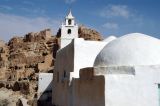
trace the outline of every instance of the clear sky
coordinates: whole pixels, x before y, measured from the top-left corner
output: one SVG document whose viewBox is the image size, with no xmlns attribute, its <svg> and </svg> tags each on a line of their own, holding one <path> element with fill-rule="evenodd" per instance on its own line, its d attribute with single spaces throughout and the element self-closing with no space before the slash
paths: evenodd
<svg viewBox="0 0 160 106">
<path fill-rule="evenodd" d="M 104 38 L 110 35 L 121 36 L 125 34 L 136 32 L 147 34 L 155 37 L 160 38 L 160 0 L 0 0 L 0 39 L 7 41 L 13 36 L 22 36 L 29 32 L 36 32 L 46 28 L 51 28 L 54 34 L 56 34 L 58 28 L 60 27 L 61 23 L 68 12 L 69 8 L 71 8 L 73 14 L 76 18 L 77 23 L 95 29 L 102 34 Z"/>
</svg>

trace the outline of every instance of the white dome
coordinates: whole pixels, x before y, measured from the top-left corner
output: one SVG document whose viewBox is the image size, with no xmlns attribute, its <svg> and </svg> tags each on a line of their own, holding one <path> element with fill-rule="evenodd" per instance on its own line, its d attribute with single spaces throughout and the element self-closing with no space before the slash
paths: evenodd
<svg viewBox="0 0 160 106">
<path fill-rule="evenodd" d="M 143 34 L 137 33 L 133 33 L 126 35 L 116 39 L 107 44 L 98 55 L 95 61 L 94 65 L 95 67 L 102 66 L 126 66 L 143 65 L 155 65 L 160 64 L 160 40 Z"/>
<path fill-rule="evenodd" d="M 114 37 L 116 36 L 110 36 L 108 37 L 102 41 L 106 42 L 110 42 L 118 38 Z"/>
</svg>

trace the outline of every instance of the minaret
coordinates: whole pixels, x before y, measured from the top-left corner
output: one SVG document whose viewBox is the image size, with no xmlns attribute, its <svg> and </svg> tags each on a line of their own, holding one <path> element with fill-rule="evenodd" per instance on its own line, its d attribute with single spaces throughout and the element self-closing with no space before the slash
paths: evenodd
<svg viewBox="0 0 160 106">
<path fill-rule="evenodd" d="M 78 38 L 78 26 L 79 25 L 75 24 L 75 19 L 72 14 L 71 9 L 68 14 L 65 18 L 65 23 L 62 23 L 61 32 L 61 48 L 62 48 L 68 45 L 72 40 L 72 39 L 77 38 Z"/>
</svg>

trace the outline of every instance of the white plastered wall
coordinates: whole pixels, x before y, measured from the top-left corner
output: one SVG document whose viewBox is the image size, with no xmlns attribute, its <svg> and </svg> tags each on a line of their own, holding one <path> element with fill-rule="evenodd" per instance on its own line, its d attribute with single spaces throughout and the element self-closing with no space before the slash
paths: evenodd
<svg viewBox="0 0 160 106">
<path fill-rule="evenodd" d="M 74 73 L 72 73 L 72 77 L 77 78 L 79 78 L 79 70 L 82 68 L 89 67 L 93 67 L 94 63 L 95 60 L 100 51 L 104 48 L 105 44 L 106 46 L 108 42 L 92 41 L 85 41 L 84 39 L 80 38 L 76 39 L 73 40 L 75 41 L 74 44 L 75 42 L 74 46 L 75 44 L 74 51 L 75 51 L 74 56 Z"/>
<path fill-rule="evenodd" d="M 62 26 L 61 32 L 62 30 L 61 35 L 61 48 L 65 47 L 66 46 L 70 43 L 71 43 L 71 42 L 74 38 L 78 38 L 78 25 L 73 26 L 69 26 L 63 25 Z M 67 30 L 68 32 L 68 29 L 71 29 L 71 34 L 68 34 Z"/>
<path fill-rule="evenodd" d="M 105 106 L 159 106 L 160 102 L 159 100 L 158 85 L 160 82 L 160 66 L 134 66 L 133 68 L 129 68 L 127 70 L 119 67 L 114 66 L 113 68 L 106 69 L 106 71 L 109 71 L 105 74 Z M 129 72 L 133 71 L 133 69 L 134 68 L 135 73 L 124 73 L 124 69 L 125 70 Z M 104 68 L 99 68 L 98 72 L 103 72 L 104 70 Z M 116 69 L 117 71 L 114 70 Z"/>
<path fill-rule="evenodd" d="M 44 93 L 46 91 L 51 91 L 52 90 L 52 86 L 51 86 L 53 78 L 53 73 L 39 73 L 38 87 L 38 93 Z"/>
<path fill-rule="evenodd" d="M 81 68 L 90 67 L 92 67 L 94 63 L 95 59 L 98 54 L 103 48 L 107 43 L 108 42 L 92 41 L 86 41 L 82 38 L 77 38 L 73 40 L 72 41 L 72 42 L 65 47 L 61 49 L 57 52 L 56 60 L 54 72 L 54 77 L 53 86 L 54 84 L 53 91 L 53 101 L 51 101 L 57 105 L 68 106 L 69 106 L 70 102 L 70 98 L 72 98 L 70 94 L 69 90 L 69 86 L 68 82 L 72 82 L 72 78 L 79 78 L 79 72 Z M 69 75 L 69 78 L 63 78 L 64 76 L 64 70 L 66 73 L 68 77 Z M 57 74 L 58 73 L 59 73 L 59 77 L 57 77 Z M 59 81 L 57 81 L 57 79 L 58 78 Z"/>
<path fill-rule="evenodd" d="M 68 85 L 67 87 L 68 83 L 65 81 L 69 81 L 69 77 L 68 80 L 64 78 L 64 72 L 65 70 L 67 77 L 70 73 L 70 72 L 74 70 L 74 42 L 71 42 L 71 43 L 62 49 L 61 49 L 57 52 L 55 65 L 54 72 L 53 84 L 54 86 L 52 88 L 52 99 L 53 97 L 52 101 L 54 104 L 64 106 L 68 106 L 69 99 L 68 95 L 69 91 L 68 90 Z"/>
</svg>

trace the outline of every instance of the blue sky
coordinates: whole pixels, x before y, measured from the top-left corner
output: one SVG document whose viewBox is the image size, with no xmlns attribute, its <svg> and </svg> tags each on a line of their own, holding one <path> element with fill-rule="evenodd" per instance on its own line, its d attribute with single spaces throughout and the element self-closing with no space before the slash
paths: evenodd
<svg viewBox="0 0 160 106">
<path fill-rule="evenodd" d="M 36 32 L 42 30 L 46 28 L 51 28 L 54 34 L 56 34 L 57 30 L 60 26 L 70 7 L 72 8 L 72 12 L 75 17 L 78 24 L 80 25 L 84 25 L 91 28 L 95 29 L 102 34 L 104 38 L 110 35 L 121 36 L 125 34 L 136 32 L 147 34 L 155 37 L 160 38 L 160 0 L 0 0 L 0 39 L 7 41 L 14 36 L 22 36 L 29 32 Z"/>
</svg>

